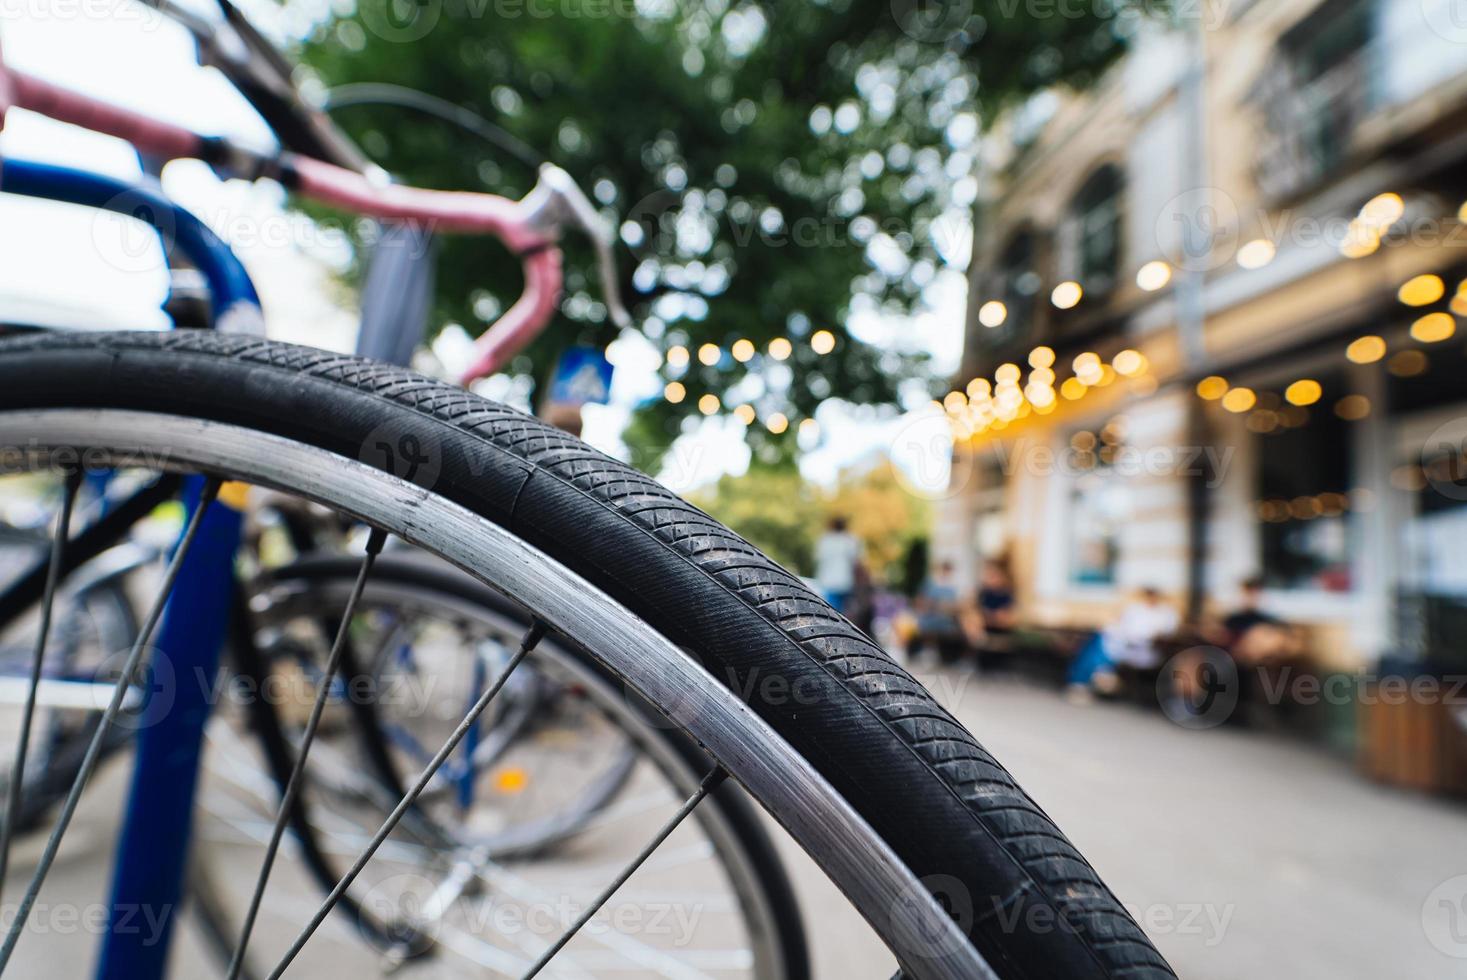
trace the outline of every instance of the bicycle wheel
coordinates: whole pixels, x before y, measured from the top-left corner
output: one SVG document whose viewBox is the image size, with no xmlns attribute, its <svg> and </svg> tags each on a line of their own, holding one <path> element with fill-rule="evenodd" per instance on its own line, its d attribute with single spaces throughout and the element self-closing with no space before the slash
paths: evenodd
<svg viewBox="0 0 1467 980">
<path fill-rule="evenodd" d="M 1171 976 L 1168 966 L 1095 872 L 995 760 L 903 670 L 788 573 L 655 482 L 532 418 L 410 372 L 324 352 L 241 337 L 185 333 L 27 337 L 0 346 L 0 443 L 31 459 L 30 447 L 90 447 L 108 457 L 144 458 L 294 492 L 348 513 L 451 561 L 504 594 L 578 645 L 690 734 L 779 821 L 845 892 L 911 975 L 1044 977 Z"/>
<path fill-rule="evenodd" d="M 37 829 L 49 811 L 65 796 L 82 761 L 108 688 L 117 679 L 107 675 L 118 655 L 127 651 L 140 629 L 127 588 L 128 581 L 153 558 L 145 549 L 125 544 L 79 568 L 58 600 L 62 606 L 47 651 L 43 674 L 48 689 L 36 708 L 31 764 L 26 768 L 16 816 L 16 833 Z M 24 620 L 0 635 L 0 682 L 6 707 L 17 707 L 24 701 L 24 689 L 38 624 Z M 22 554 L 5 556 L 16 566 L 24 569 L 45 553 L 50 536 L 31 530 L 22 536 L 7 526 L 6 543 L 25 544 Z M 105 752 L 115 752 L 127 743 L 131 733 L 119 726 L 106 743 Z M 0 774 L 0 800 L 9 795 L 9 772 Z M 10 757 L 14 747 L 7 745 L 0 749 L 0 756 Z"/>
<path fill-rule="evenodd" d="M 400 789 L 410 773 L 430 759 L 432 747 L 443 740 L 442 724 L 462 711 L 493 666 L 490 655 L 505 653 L 530 625 L 509 602 L 460 571 L 415 551 L 383 554 L 357 605 L 362 627 L 353 637 L 360 673 L 341 681 L 335 699 L 349 713 L 364 699 L 350 695 L 351 683 L 374 695 L 372 716 L 343 729 L 353 742 L 338 781 L 341 793 L 360 800 L 370 779 L 378 793 Z M 482 846 L 502 861 L 532 856 L 574 836 L 626 787 L 639 752 L 631 736 L 579 738 L 577 712 L 596 709 L 586 700 L 579 677 L 561 681 L 528 663 L 515 674 L 480 723 L 461 761 L 438 775 L 419 802 L 449 812 L 474 846 Z M 265 643 L 311 647 L 283 654 L 313 664 L 323 662 L 354 584 L 358 562 L 347 555 L 315 555 L 268 572 L 252 587 L 255 628 Z M 515 784 L 491 816 L 494 825 L 467 830 L 465 816 L 483 783 Z M 554 784 L 530 779 L 516 752 L 530 741 L 558 750 L 559 765 L 535 764 L 558 773 Z M 313 624 L 315 635 L 304 641 L 292 625 Z M 283 786 L 290 773 L 277 766 L 271 775 Z M 447 661 L 427 662 L 427 658 L 447 646 Z M 579 778 L 566 780 L 562 765 Z M 451 689 L 445 674 L 459 681 Z"/>
<path fill-rule="evenodd" d="M 670 799 L 684 798 L 712 763 L 676 732 L 651 726 L 614 680 L 583 654 L 547 639 L 537 647 L 533 673 L 514 672 L 531 697 L 495 718 L 481 719 L 482 739 L 444 767 L 457 770 L 429 785 L 390 856 L 361 887 L 363 913 L 377 922 L 369 936 L 390 962 L 417 963 L 431 955 L 443 975 L 500 967 L 518 951 L 469 932 L 475 912 L 424 916 L 433 883 L 473 872 L 463 890 L 470 904 L 483 893 L 496 893 L 502 920 L 507 900 L 543 889 L 547 863 L 561 876 L 585 860 L 606 861 L 600 841 L 654 815 Z M 328 891 L 341 876 L 341 861 L 397 801 L 405 769 L 421 767 L 416 743 L 385 778 L 376 768 L 372 733 L 386 729 L 391 755 L 409 725 L 424 740 L 434 727 L 461 713 L 472 689 L 482 683 L 481 658 L 512 645 L 528 626 L 521 612 L 466 574 L 414 552 L 383 554 L 354 607 L 353 636 L 367 671 L 342 681 L 329 709 L 336 714 L 310 751 L 309 847 L 322 858 L 302 862 L 304 874 Z M 798 978 L 807 974 L 799 913 L 771 843 L 742 796 L 730 785 L 711 797 L 709 848 L 689 847 L 676 866 L 683 900 L 701 910 L 676 936 L 676 959 L 731 977 L 745 960 L 753 976 Z M 209 754 L 191 877 L 206 901 L 194 903 L 212 953 L 228 963 L 243 901 L 223 869 L 249 864 L 246 854 L 279 798 L 259 791 L 265 769 L 283 792 L 293 760 L 268 750 L 257 760 L 238 724 L 215 722 Z M 252 585 L 251 628 L 262 640 L 260 655 L 289 674 L 300 662 L 319 663 L 349 602 L 360 562 L 345 556 L 317 556 L 270 572 Z M 254 725 L 274 728 L 276 744 L 298 744 L 287 711 L 265 701 L 251 706 Z M 352 724 L 350 699 L 370 694 L 380 717 L 367 725 Z M 321 937 L 334 967 L 350 961 L 353 943 L 338 934 Z M 726 948 L 734 914 L 751 919 L 733 955 Z M 388 653 L 403 673 L 395 675 L 373 665 L 374 653 Z M 506 713 L 514 729 L 506 746 L 495 743 Z M 715 865 L 738 869 L 722 882 Z M 410 676 L 402 657 L 413 652 Z"/>
</svg>

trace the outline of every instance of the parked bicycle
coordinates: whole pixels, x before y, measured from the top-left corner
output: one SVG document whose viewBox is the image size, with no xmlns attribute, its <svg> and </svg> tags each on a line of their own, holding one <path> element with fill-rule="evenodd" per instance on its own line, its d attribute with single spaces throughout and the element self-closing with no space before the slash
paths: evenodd
<svg viewBox="0 0 1467 980">
<path fill-rule="evenodd" d="M 187 525 L 146 609 L 110 700 L 25 887 L 0 951 L 0 972 L 21 962 L 26 925 L 110 732 L 143 668 L 211 676 L 231 619 L 242 483 L 299 497 L 367 528 L 315 687 L 287 744 L 285 790 L 218 819 L 221 827 L 255 827 L 255 872 L 220 869 L 242 923 L 230 949 L 232 976 L 258 959 L 268 977 L 344 964 L 336 923 L 370 962 L 454 970 L 440 954 L 453 951 L 469 968 L 530 977 L 547 968 L 576 976 L 630 969 L 674 975 L 800 976 L 797 917 L 753 839 L 734 830 L 742 786 L 844 891 L 911 977 L 1172 975 L 1139 928 L 1066 839 L 989 754 L 906 673 L 788 572 L 653 481 L 529 416 L 393 366 L 258 339 L 255 292 L 225 245 L 159 194 L 76 171 L 6 160 L 0 189 L 138 213 L 138 202 L 209 282 L 216 331 L 26 335 L 0 344 L 0 442 L 7 471 L 73 473 L 82 450 L 91 465 L 187 474 Z M 465 777 L 449 767 L 487 712 L 526 665 L 577 688 L 638 750 L 663 783 L 664 802 L 591 880 L 585 865 L 537 886 L 493 861 L 494 831 L 466 835 L 439 816 Z M 547 323 L 559 296 L 561 226 L 597 227 L 595 213 L 563 172 L 550 167 L 523 201 L 382 185 L 311 156 L 250 152 L 9 72 L 0 75 L 12 104 L 127 139 L 155 156 L 205 158 L 240 176 L 272 176 L 302 196 L 356 213 L 501 238 L 524 264 L 526 293 L 485 336 L 471 376 L 492 371 Z M 469 658 L 468 708 L 422 762 L 429 729 L 386 748 L 403 775 L 394 801 L 372 799 L 387 771 L 355 784 L 347 752 L 392 731 L 391 721 L 336 733 L 335 678 L 353 678 L 353 628 L 390 563 L 389 535 L 461 570 L 505 601 L 526 628 L 492 655 Z M 183 894 L 185 841 L 214 818 L 190 822 L 210 695 L 179 683 L 166 711 L 144 704 L 109 908 L 172 908 Z M 587 926 L 613 900 L 648 908 L 647 889 L 674 905 L 698 907 L 705 882 L 664 861 L 685 852 L 711 855 L 733 910 L 716 944 L 662 947 L 627 931 Z M 280 908 L 262 901 L 271 878 L 299 870 L 274 859 L 289 828 L 300 846 L 336 859 L 324 901 Z M 94 521 L 73 538 L 68 518 L 78 481 L 68 478 L 37 603 L 44 622 L 84 553 L 104 543 Z M 168 929 L 146 940 L 113 924 L 103 936 L 100 976 L 163 976 Z M 564 912 L 508 929 L 465 915 L 470 890 Z M 427 887 L 419 915 L 372 917 L 377 898 L 401 910 L 402 870 Z M 701 749 L 691 756 L 647 736 L 632 707 Z M 424 659 L 434 676 L 453 676 L 450 663 Z M 278 913 L 290 929 L 279 935 L 266 921 Z M 44 661 L 47 631 L 41 628 L 35 658 Z"/>
</svg>

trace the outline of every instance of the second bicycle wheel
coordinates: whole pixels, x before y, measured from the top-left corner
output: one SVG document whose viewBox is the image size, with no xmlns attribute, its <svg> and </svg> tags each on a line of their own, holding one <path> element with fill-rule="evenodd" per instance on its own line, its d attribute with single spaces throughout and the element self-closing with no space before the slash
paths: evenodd
<svg viewBox="0 0 1467 980">
<path fill-rule="evenodd" d="M 302 954 L 339 972 L 400 965 L 408 976 L 447 977 L 509 972 L 536 940 L 530 927 L 557 914 L 557 896 L 578 897 L 568 883 L 615 862 L 638 831 L 691 792 L 711 762 L 678 732 L 649 723 L 648 713 L 588 657 L 547 637 L 513 675 L 494 703 L 351 893 L 364 931 L 332 930 Z M 528 625 L 521 611 L 466 574 L 417 552 L 400 549 L 380 556 L 354 608 L 351 638 L 355 667 L 338 679 L 307 769 L 309 789 L 296 834 L 300 856 L 289 873 L 295 881 L 264 909 L 261 933 L 289 931 L 309 902 L 336 883 L 349 860 L 480 687 L 501 668 Z M 302 712 L 339 622 L 351 598 L 360 560 L 344 555 L 314 555 L 261 575 L 250 584 L 249 637 L 235 635 L 236 681 L 295 693 L 216 708 L 191 871 L 195 914 L 220 965 L 228 963 L 250 882 L 229 873 L 249 865 L 289 778 Z M 639 970 L 670 976 L 693 969 L 713 976 L 799 979 L 808 975 L 798 908 L 769 838 L 738 788 L 728 784 L 702 806 L 700 834 L 686 834 L 645 880 L 639 879 L 637 898 L 608 911 L 638 925 L 636 938 L 595 931 L 582 955 L 617 973 Z"/>
<path fill-rule="evenodd" d="M 883 651 L 757 550 L 650 479 L 530 417 L 411 372 L 319 351 L 240 337 L 188 333 L 29 337 L 0 346 L 0 443 L 33 456 L 52 447 L 92 447 L 110 458 L 140 459 L 288 490 L 366 521 L 465 568 L 576 644 L 695 739 L 775 817 L 844 891 L 913 977 L 1165 977 L 1173 974 L 1123 907 L 1044 813 L 981 746 Z"/>
</svg>

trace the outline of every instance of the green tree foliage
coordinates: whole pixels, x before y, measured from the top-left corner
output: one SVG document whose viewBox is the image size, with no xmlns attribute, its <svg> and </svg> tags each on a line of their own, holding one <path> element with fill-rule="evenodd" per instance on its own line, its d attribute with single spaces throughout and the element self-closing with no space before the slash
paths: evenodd
<svg viewBox="0 0 1467 980">
<path fill-rule="evenodd" d="M 573 174 L 622 227 L 621 277 L 641 330 L 664 351 L 683 344 L 696 354 L 686 367 L 664 365 L 663 372 L 687 386 L 685 401 L 649 401 L 628 437 L 644 450 L 667 446 L 705 393 L 720 394 L 725 412 L 747 401 L 764 417 L 779 410 L 796 422 L 833 394 L 856 403 L 892 403 L 902 379 L 925 376 L 923 359 L 861 344 L 843 328 L 854 308 L 907 313 L 936 272 L 966 248 L 940 219 L 969 208 L 980 121 L 1042 87 L 1088 81 L 1114 57 L 1125 20 L 1095 14 L 1104 4 L 1061 8 L 916 0 L 361 0 L 359 8 L 324 21 L 303 47 L 303 59 L 327 86 L 370 81 L 408 86 L 477 112 Z M 338 119 L 374 159 L 406 181 L 429 187 L 488 190 L 519 197 L 535 182 L 534 166 L 456 128 L 398 107 L 361 106 L 339 110 Z M 479 333 L 519 292 L 518 266 L 499 246 L 477 239 L 456 239 L 442 244 L 435 318 Z M 568 289 L 558 321 L 513 368 L 524 373 L 552 362 L 557 350 L 573 342 L 608 343 L 615 336 L 596 293 L 588 248 L 568 242 Z M 779 363 L 763 353 L 776 336 L 794 340 L 794 355 Z M 821 328 L 837 335 L 834 351 L 821 357 L 807 342 Z M 728 351 L 738 337 L 754 341 L 761 354 L 740 363 Z M 755 424 L 748 429 L 755 446 L 794 441 Z M 695 351 L 706 342 L 722 348 L 716 365 L 700 364 Z"/>
<path fill-rule="evenodd" d="M 891 463 L 884 459 L 867 468 L 843 473 L 833 492 L 821 498 L 827 515 L 845 517 L 850 529 L 863 543 L 864 559 L 874 576 L 883 581 L 895 583 L 901 578 L 901 562 L 914 541 L 925 538 L 930 534 L 932 515 L 929 501 L 910 492 L 901 484 Z"/>
<path fill-rule="evenodd" d="M 843 472 L 834 488 L 827 490 L 806 482 L 793 467 L 754 465 L 742 476 L 724 476 L 711 487 L 692 495 L 692 501 L 791 570 L 803 575 L 813 574 L 814 544 L 832 517 L 842 517 L 863 545 L 864 561 L 877 580 L 895 583 L 901 579 L 903 559 L 913 542 L 925 538 L 930 531 L 931 511 L 928 502 L 908 492 L 900 483 L 889 460 L 882 458 L 864 467 Z"/>
</svg>

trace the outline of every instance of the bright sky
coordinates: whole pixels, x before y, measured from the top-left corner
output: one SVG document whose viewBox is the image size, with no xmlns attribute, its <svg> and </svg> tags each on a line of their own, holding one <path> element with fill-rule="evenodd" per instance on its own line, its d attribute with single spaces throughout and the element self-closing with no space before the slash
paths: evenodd
<svg viewBox="0 0 1467 980">
<path fill-rule="evenodd" d="M 196 65 L 191 39 L 183 29 L 132 0 L 112 0 L 62 5 L 33 0 L 0 28 L 6 63 L 36 75 L 200 131 L 268 145 L 272 137 L 254 112 L 217 72 Z M 127 219 L 0 194 L 0 264 L 0 313 L 69 326 L 164 328 L 167 322 L 158 309 L 166 291 L 166 270 L 155 240 Z M 260 289 L 270 336 L 332 349 L 351 350 L 355 333 L 354 298 L 333 277 L 350 256 L 343 235 L 284 210 L 285 194 L 273 183 L 220 182 L 204 165 L 180 160 L 164 170 L 164 188 L 234 246 Z M 960 356 L 966 287 L 962 274 L 949 270 L 936 275 L 924 296 L 929 310 L 908 320 L 857 312 L 848 325 L 857 338 L 886 346 L 931 352 L 938 373 L 954 372 Z M 912 416 L 886 418 L 833 400 L 821 406 L 819 434 L 805 438 L 802 471 L 812 479 L 829 484 L 841 469 L 883 453 L 904 454 L 900 444 L 914 431 Z M 14 110 L 0 136 L 0 153 L 94 169 L 120 176 L 139 175 L 137 160 L 126 144 Z M 584 437 L 600 449 L 625 457 L 619 434 L 637 403 L 660 396 L 659 355 L 639 334 L 628 330 L 607 352 L 616 367 L 611 404 L 586 408 Z M 659 477 L 682 493 L 748 465 L 740 424 L 730 419 L 703 420 L 679 438 Z M 450 371 L 467 360 L 468 336 L 449 332 L 434 345 L 434 353 Z M 526 389 L 509 378 L 482 381 L 482 393 L 524 406 Z M 961 244 L 968 233 L 965 219 L 956 219 L 953 237 Z M 195 1 L 187 4 L 212 17 L 210 5 Z M 927 400 L 915 392 L 906 408 L 916 408 Z M 923 485 L 936 477 L 912 472 Z"/>
</svg>

